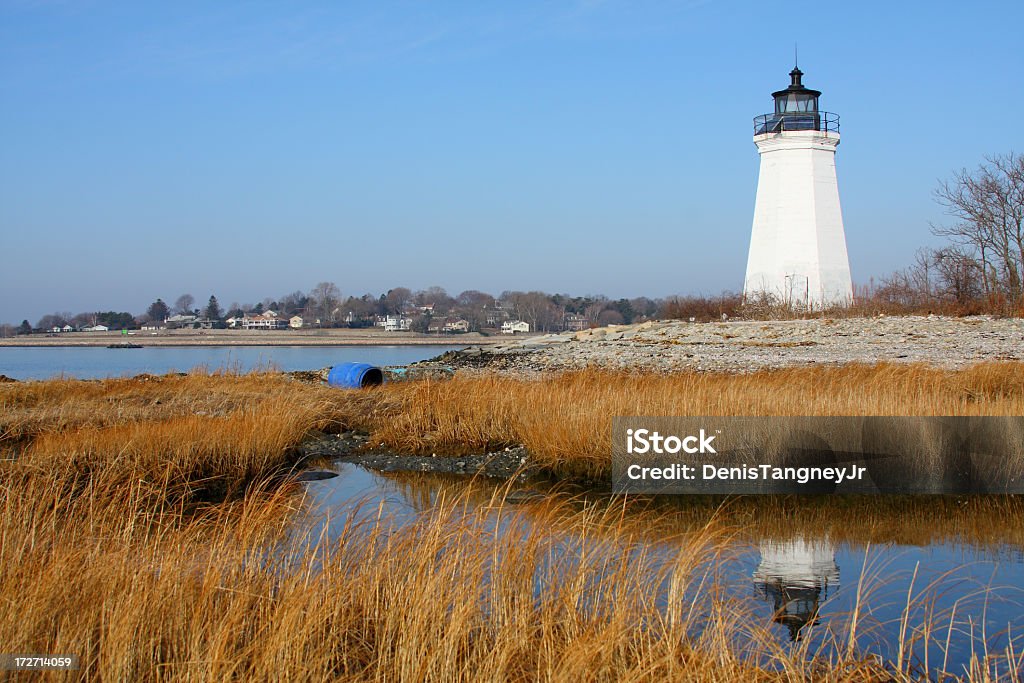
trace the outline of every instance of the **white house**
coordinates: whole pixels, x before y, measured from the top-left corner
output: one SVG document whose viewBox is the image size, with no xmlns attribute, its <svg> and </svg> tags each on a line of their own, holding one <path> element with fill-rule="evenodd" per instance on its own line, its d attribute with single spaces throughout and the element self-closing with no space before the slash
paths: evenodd
<svg viewBox="0 0 1024 683">
<path fill-rule="evenodd" d="M 289 318 L 289 327 L 293 329 L 301 329 L 304 324 L 304 319 L 300 316 L 296 315 Z"/>
<path fill-rule="evenodd" d="M 502 334 L 528 333 L 530 330 L 529 324 L 523 321 L 515 320 L 503 322 L 501 330 Z"/>
<path fill-rule="evenodd" d="M 402 332 L 411 330 L 412 324 L 412 319 L 404 316 L 387 316 L 384 322 L 384 330 L 390 332 Z"/>
<path fill-rule="evenodd" d="M 582 331 L 587 329 L 591 326 L 586 316 L 578 314 L 570 313 L 565 315 L 564 322 L 565 331 Z"/>
<path fill-rule="evenodd" d="M 255 316 L 243 316 L 240 324 L 243 329 L 258 330 L 274 330 L 288 328 L 289 322 L 280 319 L 275 311 L 267 311 Z"/>
<path fill-rule="evenodd" d="M 74 332 L 74 328 L 69 324 L 67 324 L 61 328 L 60 327 L 60 331 L 65 332 Z"/>
<path fill-rule="evenodd" d="M 104 325 L 99 324 L 92 326 L 83 328 L 83 331 L 88 332 L 104 332 L 109 331 L 109 328 Z"/>
</svg>

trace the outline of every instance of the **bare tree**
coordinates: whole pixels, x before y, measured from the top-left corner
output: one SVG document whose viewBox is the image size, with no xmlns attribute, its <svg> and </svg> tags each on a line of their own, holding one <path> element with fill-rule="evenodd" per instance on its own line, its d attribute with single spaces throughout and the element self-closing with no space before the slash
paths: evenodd
<svg viewBox="0 0 1024 683">
<path fill-rule="evenodd" d="M 622 324 L 624 321 L 624 317 L 617 309 L 610 308 L 601 312 L 597 321 L 599 326 L 616 325 Z"/>
<path fill-rule="evenodd" d="M 540 331 L 549 331 L 561 328 L 564 318 L 564 307 L 556 305 L 546 293 L 538 291 L 530 292 L 503 292 L 502 300 L 512 305 L 516 315 L 520 319 L 530 324 L 531 330 Z"/>
<path fill-rule="evenodd" d="M 358 327 L 367 325 L 373 318 L 378 306 L 378 300 L 374 298 L 371 294 L 366 294 L 361 297 L 348 297 L 340 307 L 341 315 L 346 321 L 350 327 Z M 352 319 L 347 319 L 350 314 Z"/>
<path fill-rule="evenodd" d="M 194 314 L 194 305 L 195 301 L 193 295 L 185 293 L 178 297 L 173 308 L 177 313 L 185 315 Z"/>
<path fill-rule="evenodd" d="M 415 300 L 418 306 L 432 305 L 434 314 L 435 315 L 447 313 L 451 308 L 453 304 L 453 299 L 449 296 L 444 288 L 437 286 L 433 286 L 416 293 Z"/>
<path fill-rule="evenodd" d="M 495 301 L 492 295 L 476 290 L 465 290 L 454 299 L 458 314 L 468 321 L 472 330 L 477 331 L 486 325 L 487 317 L 487 308 L 493 306 Z"/>
<path fill-rule="evenodd" d="M 607 302 L 602 300 L 590 304 L 585 307 L 583 314 L 586 317 L 589 324 L 594 325 L 599 324 L 599 318 L 601 314 L 606 308 Z"/>
<path fill-rule="evenodd" d="M 403 287 L 397 287 L 390 290 L 382 298 L 382 314 L 399 314 L 403 313 L 406 306 L 412 298 L 412 293 L 410 289 Z"/>
<path fill-rule="evenodd" d="M 70 312 L 56 312 L 56 313 L 45 315 L 36 323 L 36 328 L 41 330 L 48 331 L 52 328 L 57 327 L 62 327 L 68 324 L 73 317 Z"/>
<path fill-rule="evenodd" d="M 336 284 L 324 281 L 317 284 L 311 291 L 309 296 L 312 308 L 321 322 L 321 325 L 331 325 L 335 320 L 336 314 L 341 298 L 341 294 Z"/>
<path fill-rule="evenodd" d="M 983 279 L 979 273 L 980 265 L 977 259 L 965 249 L 959 246 L 951 246 L 934 252 L 934 261 L 936 269 L 942 284 L 940 294 L 946 298 L 962 306 L 966 305 L 981 298 L 983 294 Z"/>
<path fill-rule="evenodd" d="M 933 234 L 950 238 L 954 249 L 946 254 L 947 274 L 959 273 L 954 278 L 958 297 L 979 288 L 985 297 L 1002 296 L 1014 302 L 1022 302 L 1022 276 L 1024 272 L 1024 156 L 1012 153 L 988 158 L 974 172 L 963 169 L 953 174 L 952 179 L 941 182 L 935 192 L 936 199 L 956 221 L 952 225 L 932 226 Z M 959 279 L 968 275 L 980 278 L 980 288 Z M 969 267 L 965 260 L 975 261 Z"/>
</svg>

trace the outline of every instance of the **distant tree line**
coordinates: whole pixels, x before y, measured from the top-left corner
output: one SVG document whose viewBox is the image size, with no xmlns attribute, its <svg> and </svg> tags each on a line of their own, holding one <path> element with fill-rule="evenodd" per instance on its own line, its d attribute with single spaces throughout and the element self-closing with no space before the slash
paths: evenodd
<svg viewBox="0 0 1024 683">
<path fill-rule="evenodd" d="M 25 319 L 19 326 L 6 325 L 0 331 L 9 335 L 48 332 L 68 326 L 78 330 L 100 324 L 112 329 L 137 329 L 143 325 L 164 323 L 185 315 L 183 326 L 198 325 L 223 327 L 228 319 L 260 315 L 272 310 L 280 317 L 302 316 L 305 326 L 326 328 L 345 327 L 369 327 L 387 316 L 409 317 L 415 331 L 429 331 L 432 321 L 453 319 L 466 321 L 471 332 L 499 327 L 504 320 L 521 320 L 527 322 L 532 330 L 544 332 L 565 330 L 569 321 L 579 328 L 638 322 L 650 319 L 698 315 L 702 320 L 716 318 L 722 313 L 721 302 L 733 302 L 737 295 L 726 295 L 705 301 L 696 297 L 610 299 L 602 295 L 574 296 L 533 291 L 506 291 L 496 296 L 479 290 L 466 290 L 452 297 L 443 287 L 435 286 L 420 290 L 396 287 L 378 295 L 343 296 L 335 283 L 324 280 L 307 292 L 298 290 L 276 298 L 269 297 L 257 302 L 233 303 L 223 309 L 214 295 L 202 309 L 195 306 L 195 298 L 189 294 L 180 295 L 171 306 L 159 297 L 137 316 L 127 312 L 58 312 L 42 316 L 34 325 Z"/>
</svg>

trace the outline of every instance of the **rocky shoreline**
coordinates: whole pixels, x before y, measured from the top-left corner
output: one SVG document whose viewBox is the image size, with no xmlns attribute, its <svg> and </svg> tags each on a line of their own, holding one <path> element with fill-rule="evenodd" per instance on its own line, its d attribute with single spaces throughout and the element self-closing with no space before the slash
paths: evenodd
<svg viewBox="0 0 1024 683">
<path fill-rule="evenodd" d="M 336 435 L 321 434 L 306 440 L 300 448 L 300 462 L 307 463 L 320 459 L 356 464 L 370 470 L 382 472 L 423 472 L 486 477 L 507 480 L 515 478 L 521 482 L 541 477 L 540 469 L 530 463 L 525 447 L 517 446 L 487 453 L 461 456 L 421 455 L 400 455 L 368 443 L 368 435 L 362 432 L 347 431 Z"/>
<path fill-rule="evenodd" d="M 525 376 L 595 367 L 604 369 L 653 372 L 706 371 L 746 373 L 764 369 L 817 365 L 841 365 L 849 363 L 922 363 L 953 369 L 987 361 L 1024 361 L 1024 320 L 983 317 L 954 318 L 933 316 L 774 321 L 732 321 L 708 323 L 677 321 L 656 321 L 516 339 L 489 346 L 473 346 L 418 363 L 415 367 L 441 366 L 468 372 L 486 371 Z"/>
</svg>

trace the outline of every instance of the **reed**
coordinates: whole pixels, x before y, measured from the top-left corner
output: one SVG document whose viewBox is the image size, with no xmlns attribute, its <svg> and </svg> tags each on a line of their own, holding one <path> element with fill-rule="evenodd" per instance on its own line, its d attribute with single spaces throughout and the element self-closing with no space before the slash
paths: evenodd
<svg viewBox="0 0 1024 683">
<path fill-rule="evenodd" d="M 16 463 L 17 473 L 37 472 L 74 490 L 84 484 L 119 489 L 138 487 L 167 502 L 178 500 L 193 503 L 240 495 L 246 487 L 261 479 L 285 473 L 295 462 L 296 448 L 310 432 L 331 427 L 330 409 L 321 392 L 303 390 L 302 386 L 277 374 L 213 375 L 194 374 L 185 376 L 147 377 L 96 382 L 63 380 L 6 385 L 0 393 L 0 453 Z"/>
<path fill-rule="evenodd" d="M 519 444 L 524 444 L 540 465 L 562 476 L 607 478 L 610 466 L 612 417 L 633 415 L 796 416 L 841 415 L 1024 415 L 1024 363 L 987 363 L 956 372 L 917 365 L 855 365 L 763 371 L 746 375 L 690 372 L 666 375 L 616 373 L 594 370 L 566 373 L 541 381 L 495 376 L 458 376 L 452 381 L 389 385 L 376 392 L 338 397 L 334 403 L 341 420 L 371 431 L 373 442 L 404 452 L 462 453 Z"/>
<path fill-rule="evenodd" d="M 735 525 L 714 514 L 680 527 L 666 510 L 633 516 L 617 505 L 596 506 L 558 496 L 524 508 L 502 505 L 500 488 L 483 501 L 453 493 L 400 528 L 371 515 L 330 535 L 313 536 L 301 486 L 281 479 L 297 460 L 297 447 L 309 433 L 364 426 L 379 440 L 409 450 L 460 450 L 522 441 L 553 470 L 596 471 L 609 414 L 814 414 L 831 411 L 907 414 L 1020 414 L 1022 373 L 987 366 L 960 373 L 884 367 L 825 369 L 741 377 L 687 375 L 667 378 L 586 372 L 533 383 L 491 377 L 399 386 L 366 392 L 341 392 L 303 385 L 273 374 L 168 377 L 153 379 L 12 384 L 0 389 L 0 640 L 10 652 L 71 652 L 82 656 L 81 677 L 114 680 L 256 679 L 423 680 L 722 680 L 916 681 L 921 671 L 916 662 L 878 663 L 860 644 L 861 618 L 834 635 L 828 654 L 781 646 L 742 604 L 724 595 L 711 568 L 730 548 Z M 979 653 L 967 674 L 975 681 L 1021 672 L 1019 647 L 991 653 L 978 633 Z M 944 638 L 943 620 L 913 617 L 905 638 Z M 660 543 L 651 543 L 650 529 L 659 529 Z"/>
<path fill-rule="evenodd" d="M 828 654 L 781 646 L 745 605 L 720 591 L 712 568 L 730 546 L 728 533 L 714 523 L 650 543 L 644 530 L 650 519 L 620 515 L 612 508 L 579 510 L 560 498 L 523 508 L 501 508 L 499 491 L 488 504 L 467 506 L 463 497 L 447 498 L 399 529 L 376 517 L 350 521 L 331 537 L 308 538 L 293 531 L 303 524 L 302 494 L 295 487 L 251 493 L 247 500 L 219 504 L 187 517 L 147 508 L 146 497 L 111 498 L 100 488 L 64 505 L 33 505 L 48 492 L 46 483 L 32 482 L 28 490 L 7 497 L 0 518 L 5 542 L 0 549 L 0 638 L 15 651 L 75 652 L 82 657 L 82 677 L 116 680 L 253 679 L 493 681 L 745 680 L 912 681 L 920 672 L 908 661 L 900 667 L 875 661 L 863 647 L 837 648 L 864 628 L 861 619 L 830 636 Z M 1011 653 L 987 653 L 981 644 L 972 680 L 995 680 L 993 672 L 1019 671 L 1020 661 Z M 919 644 L 923 625 L 915 620 L 907 631 L 908 650 Z M 946 635 L 938 619 L 929 624 L 936 640 Z M 149 516 L 145 526 L 122 505 Z"/>
</svg>

